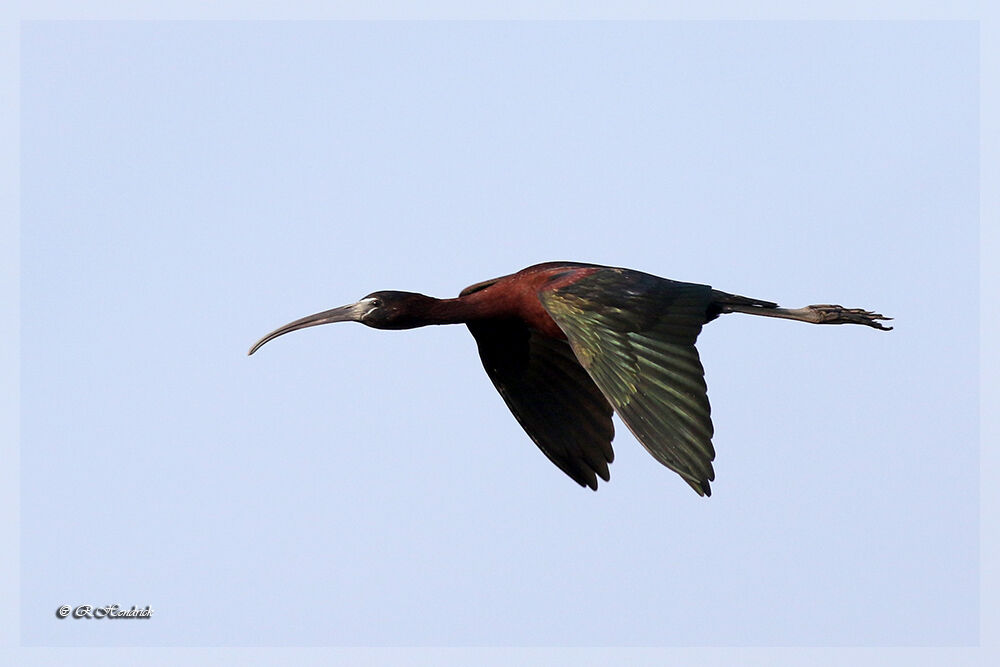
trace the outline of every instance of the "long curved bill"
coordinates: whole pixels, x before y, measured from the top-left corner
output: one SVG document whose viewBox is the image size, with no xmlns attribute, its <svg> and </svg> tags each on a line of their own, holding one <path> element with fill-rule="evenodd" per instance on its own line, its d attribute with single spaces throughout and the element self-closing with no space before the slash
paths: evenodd
<svg viewBox="0 0 1000 667">
<path fill-rule="evenodd" d="M 302 329 L 329 323 L 348 321 L 360 321 L 359 303 L 355 303 L 310 315 L 291 322 L 269 333 L 256 342 L 249 350 L 248 356 L 253 354 L 263 345 L 273 339 L 288 333 Z"/>
</svg>

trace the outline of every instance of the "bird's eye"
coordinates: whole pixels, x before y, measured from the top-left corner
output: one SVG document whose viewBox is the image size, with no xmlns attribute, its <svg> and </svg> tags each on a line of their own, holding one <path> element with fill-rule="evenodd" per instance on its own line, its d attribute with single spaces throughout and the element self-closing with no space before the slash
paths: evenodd
<svg viewBox="0 0 1000 667">
<path fill-rule="evenodd" d="M 382 304 L 380 300 L 378 299 L 373 299 L 369 302 L 371 306 L 377 308 L 381 306 Z"/>
</svg>

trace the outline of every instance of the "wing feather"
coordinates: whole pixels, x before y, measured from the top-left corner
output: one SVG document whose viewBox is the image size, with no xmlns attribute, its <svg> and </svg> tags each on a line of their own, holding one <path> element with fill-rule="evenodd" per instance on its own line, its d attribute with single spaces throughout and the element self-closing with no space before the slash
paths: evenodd
<svg viewBox="0 0 1000 667">
<path fill-rule="evenodd" d="M 713 430 L 703 368 L 694 344 L 707 318 L 713 292 L 709 286 L 671 281 L 635 271 L 608 268 L 592 273 L 568 285 L 539 292 L 542 304 L 567 336 L 573 352 L 615 410 L 644 447 L 659 461 L 683 477 L 699 494 L 710 494 L 715 452 L 711 442 Z"/>
<path fill-rule="evenodd" d="M 518 321 L 500 322 L 492 321 L 487 323 L 472 322 L 468 326 L 478 344 L 480 356 L 488 375 L 519 423 L 545 455 L 576 482 L 596 490 L 598 477 L 606 481 L 610 478 L 608 466 L 614 456 L 611 444 L 614 434 L 612 407 L 579 362 L 567 342 L 540 335 Z"/>
</svg>

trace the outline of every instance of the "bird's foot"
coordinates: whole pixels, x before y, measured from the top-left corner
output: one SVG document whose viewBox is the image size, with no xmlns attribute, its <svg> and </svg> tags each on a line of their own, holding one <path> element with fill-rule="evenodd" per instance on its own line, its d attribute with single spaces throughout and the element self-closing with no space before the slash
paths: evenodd
<svg viewBox="0 0 1000 667">
<path fill-rule="evenodd" d="M 885 326 L 879 320 L 886 321 L 894 319 L 874 312 L 861 309 L 849 309 L 838 305 L 824 304 L 806 306 L 804 310 L 808 310 L 814 318 L 814 322 L 822 324 L 860 324 L 887 331 L 893 328 Z"/>
</svg>

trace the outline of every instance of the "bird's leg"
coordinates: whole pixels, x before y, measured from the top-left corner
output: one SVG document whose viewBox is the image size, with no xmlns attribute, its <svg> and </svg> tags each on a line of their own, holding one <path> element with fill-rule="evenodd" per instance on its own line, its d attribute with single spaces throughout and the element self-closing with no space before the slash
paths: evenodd
<svg viewBox="0 0 1000 667">
<path fill-rule="evenodd" d="M 823 304 L 812 305 L 796 309 L 791 309 L 750 304 L 732 303 L 722 303 L 719 310 L 723 313 L 734 312 L 755 315 L 788 319 L 817 324 L 860 324 L 883 330 L 889 330 L 893 328 L 884 326 L 879 320 L 885 321 L 893 319 L 874 312 L 861 309 L 848 309 L 839 305 Z"/>
</svg>

